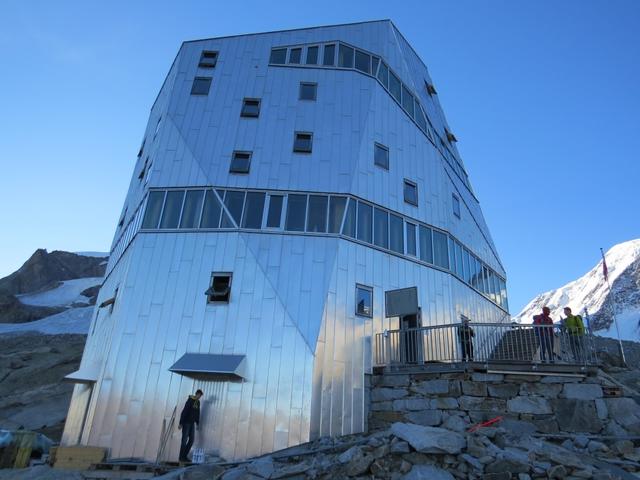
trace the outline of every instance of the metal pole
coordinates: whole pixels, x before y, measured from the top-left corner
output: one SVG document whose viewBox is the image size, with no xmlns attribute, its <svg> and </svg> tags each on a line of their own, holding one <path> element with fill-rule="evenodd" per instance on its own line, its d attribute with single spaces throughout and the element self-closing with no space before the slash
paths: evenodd
<svg viewBox="0 0 640 480">
<path fill-rule="evenodd" d="M 610 281 L 607 274 L 605 278 L 607 283 L 611 297 L 612 307 L 612 315 L 615 326 L 618 339 L 622 362 L 624 366 L 627 366 L 624 350 L 619 331 L 616 315 L 616 309 L 615 295 L 612 291 Z M 605 263 L 605 256 L 602 248 L 600 248 L 602 257 Z"/>
</svg>

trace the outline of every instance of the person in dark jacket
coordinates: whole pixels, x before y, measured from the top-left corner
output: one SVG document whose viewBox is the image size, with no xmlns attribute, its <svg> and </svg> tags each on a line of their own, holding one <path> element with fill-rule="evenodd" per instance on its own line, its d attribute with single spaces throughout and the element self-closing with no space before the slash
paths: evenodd
<svg viewBox="0 0 640 480">
<path fill-rule="evenodd" d="M 179 462 L 189 462 L 188 455 L 194 441 L 196 425 L 199 429 L 200 411 L 200 399 L 203 395 L 202 390 L 197 390 L 194 395 L 189 396 L 181 413 L 178 428 L 182 430 L 181 446 L 179 458 Z"/>
<path fill-rule="evenodd" d="M 553 343 L 554 338 L 553 325 L 553 321 L 550 315 L 550 308 L 545 306 L 542 310 L 542 313 L 533 317 L 533 323 L 535 327 L 535 332 L 539 342 L 540 348 L 540 357 L 542 362 L 554 362 Z"/>
<path fill-rule="evenodd" d="M 466 317 L 461 315 L 462 323 L 458 328 L 457 332 L 462 352 L 462 362 L 470 361 L 474 361 L 473 344 L 473 338 L 475 335 L 474 330 L 469 326 L 470 320 Z"/>
</svg>

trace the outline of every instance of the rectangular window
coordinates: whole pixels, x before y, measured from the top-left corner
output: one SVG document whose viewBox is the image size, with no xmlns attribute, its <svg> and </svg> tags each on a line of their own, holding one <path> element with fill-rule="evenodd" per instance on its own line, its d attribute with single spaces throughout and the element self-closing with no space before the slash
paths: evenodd
<svg viewBox="0 0 640 480">
<path fill-rule="evenodd" d="M 416 249 L 416 225 L 411 223 L 406 222 L 406 242 L 407 246 L 406 253 L 409 255 L 416 257 L 417 254 Z"/>
<path fill-rule="evenodd" d="M 389 83 L 389 88 L 390 92 L 395 99 L 401 104 L 401 83 L 398 77 L 394 73 L 390 71 L 389 74 L 390 74 Z"/>
<path fill-rule="evenodd" d="M 231 173 L 245 174 L 249 173 L 250 169 L 250 165 L 252 153 L 250 152 L 234 151 L 233 153 L 229 171 Z"/>
<path fill-rule="evenodd" d="M 301 82 L 299 92 L 299 100 L 306 100 L 315 101 L 317 92 L 317 84 L 309 82 Z"/>
<path fill-rule="evenodd" d="M 307 203 L 307 195 L 297 194 L 288 194 L 286 224 L 285 228 L 289 231 L 305 231 L 305 222 Z"/>
<path fill-rule="evenodd" d="M 393 214 L 390 214 L 390 249 L 398 253 L 404 254 L 403 218 Z"/>
<path fill-rule="evenodd" d="M 378 143 L 374 143 L 374 164 L 378 166 L 387 170 L 389 169 L 389 151 L 387 147 L 383 145 Z"/>
<path fill-rule="evenodd" d="M 347 198 L 340 196 L 331 196 L 330 200 L 329 215 L 329 233 L 339 233 L 344 213 Z"/>
<path fill-rule="evenodd" d="M 504 309 L 508 310 L 508 301 L 507 297 L 506 282 L 500 278 L 499 282 L 501 293 L 502 305 Z"/>
<path fill-rule="evenodd" d="M 270 195 L 269 205 L 266 224 L 266 228 L 280 228 L 281 222 L 281 216 L 283 201 L 284 196 L 280 195 Z"/>
<path fill-rule="evenodd" d="M 403 85 L 403 89 L 402 106 L 412 118 L 414 115 L 414 97 L 407 88 Z"/>
<path fill-rule="evenodd" d="M 202 51 L 200 59 L 198 66 L 200 68 L 213 68 L 217 65 L 218 51 Z"/>
<path fill-rule="evenodd" d="M 264 209 L 265 193 L 261 192 L 247 192 L 242 221 L 242 227 L 250 229 L 260 229 L 262 224 L 262 218 Z"/>
<path fill-rule="evenodd" d="M 309 65 L 317 65 L 318 61 L 318 53 L 319 47 L 317 46 L 311 46 L 307 48 L 306 64 Z"/>
<path fill-rule="evenodd" d="M 420 259 L 433 265 L 432 232 L 430 228 L 420 225 L 419 229 L 420 245 Z"/>
<path fill-rule="evenodd" d="M 241 113 L 241 117 L 250 117 L 255 118 L 259 117 L 260 107 L 260 99 L 244 98 Z"/>
<path fill-rule="evenodd" d="M 168 191 L 159 228 L 168 229 L 177 228 L 180 215 L 185 194 L 185 191 L 181 190 L 177 191 Z"/>
<path fill-rule="evenodd" d="M 145 214 L 142 226 L 143 229 L 156 229 L 158 226 L 166 192 L 164 191 L 150 191 L 148 199 Z"/>
<path fill-rule="evenodd" d="M 289 59 L 289 63 L 292 64 L 300 64 L 301 62 L 301 57 L 302 49 L 300 48 L 292 48 L 290 51 Z"/>
<path fill-rule="evenodd" d="M 483 265 L 482 268 L 482 277 L 483 291 L 486 295 L 490 295 L 490 291 L 488 282 L 489 276 L 487 267 Z"/>
<path fill-rule="evenodd" d="M 180 228 L 197 228 L 199 224 L 202 209 L 204 194 L 204 190 L 188 190 L 186 194 L 182 215 L 180 223 Z"/>
<path fill-rule="evenodd" d="M 309 201 L 306 232 L 319 232 L 326 233 L 328 201 L 328 197 L 323 195 L 309 195 Z"/>
<path fill-rule="evenodd" d="M 378 76 L 377 77 L 383 85 L 384 87 L 388 89 L 389 87 L 389 82 L 388 75 L 389 71 L 387 65 L 383 62 L 381 62 L 378 72 Z"/>
<path fill-rule="evenodd" d="M 436 265 L 440 267 L 445 269 L 449 269 L 448 244 L 447 235 L 437 230 L 433 230 L 434 263 Z"/>
<path fill-rule="evenodd" d="M 347 209 L 343 227 L 342 234 L 354 238 L 356 237 L 356 201 L 353 199 L 349 199 L 349 203 Z"/>
<path fill-rule="evenodd" d="M 355 68 L 360 71 L 369 74 L 371 73 L 371 57 L 367 53 L 357 50 L 356 49 L 355 56 Z"/>
<path fill-rule="evenodd" d="M 294 146 L 293 151 L 299 153 L 312 153 L 312 133 L 299 132 L 295 132 L 294 142 Z"/>
<path fill-rule="evenodd" d="M 334 66 L 335 64 L 335 44 L 329 44 L 324 46 L 323 57 L 323 65 L 326 66 Z"/>
<path fill-rule="evenodd" d="M 425 116 L 423 111 L 419 103 L 416 100 L 415 107 L 415 119 L 418 125 L 422 130 L 426 131 L 427 129 L 427 124 Z"/>
<path fill-rule="evenodd" d="M 472 271 L 471 269 L 470 254 L 468 250 L 467 249 L 463 249 L 463 257 L 464 277 L 465 281 L 469 284 L 471 284 Z"/>
<path fill-rule="evenodd" d="M 191 95 L 208 95 L 212 79 L 211 77 L 195 77 L 193 82 L 191 91 Z"/>
<path fill-rule="evenodd" d="M 203 228 L 218 228 L 220 223 L 221 210 L 221 206 L 219 201 L 215 194 L 212 190 L 206 190 L 205 200 L 200 227 Z"/>
<path fill-rule="evenodd" d="M 230 293 L 232 277 L 232 273 L 213 273 L 211 279 L 210 287 L 205 293 L 207 296 L 208 303 L 229 303 L 230 299 Z"/>
<path fill-rule="evenodd" d="M 373 289 L 370 287 L 362 285 L 356 285 L 356 315 L 368 317 L 373 317 Z"/>
<path fill-rule="evenodd" d="M 269 63 L 274 64 L 285 64 L 286 60 L 287 49 L 285 48 L 276 48 L 271 50 L 270 58 Z"/>
<path fill-rule="evenodd" d="M 404 182 L 404 202 L 417 206 L 418 204 L 418 197 L 417 186 L 415 183 L 405 179 Z"/>
<path fill-rule="evenodd" d="M 380 60 L 378 57 L 374 56 L 372 56 L 372 69 L 371 74 L 375 76 L 376 76 L 378 69 L 379 63 L 380 65 Z"/>
<path fill-rule="evenodd" d="M 388 212 L 375 207 L 374 214 L 374 244 L 383 248 L 388 248 L 388 239 L 389 235 L 388 220 Z"/>
<path fill-rule="evenodd" d="M 227 190 L 224 199 L 224 204 L 231 215 L 237 226 L 241 226 L 241 219 L 245 195 L 245 191 L 235 191 Z M 227 216 L 223 216 L 223 219 L 221 223 L 221 228 L 233 228 L 235 227 L 228 218 Z"/>
<path fill-rule="evenodd" d="M 452 195 L 452 199 L 453 213 L 457 218 L 461 218 L 460 203 L 459 197 L 457 195 L 453 194 Z"/>
<path fill-rule="evenodd" d="M 456 273 L 460 278 L 465 279 L 464 275 L 463 256 L 463 249 L 461 245 L 458 241 L 455 241 L 455 245 L 456 267 Z"/>
<path fill-rule="evenodd" d="M 357 237 L 358 239 L 365 242 L 370 243 L 372 242 L 372 214 L 373 210 L 372 206 L 358 201 Z"/>
<path fill-rule="evenodd" d="M 450 270 L 455 273 L 456 271 L 455 247 L 455 243 L 452 237 L 448 237 L 448 242 L 449 262 Z"/>
<path fill-rule="evenodd" d="M 354 56 L 354 49 L 344 44 L 340 44 L 338 54 L 338 66 L 345 68 L 353 68 Z"/>
</svg>

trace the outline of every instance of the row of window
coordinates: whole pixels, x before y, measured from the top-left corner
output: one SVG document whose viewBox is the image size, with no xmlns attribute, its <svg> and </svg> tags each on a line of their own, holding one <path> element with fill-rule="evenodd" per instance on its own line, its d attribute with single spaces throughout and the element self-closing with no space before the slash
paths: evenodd
<svg viewBox="0 0 640 480">
<path fill-rule="evenodd" d="M 497 304 L 507 309 L 506 288 L 505 281 L 460 243 L 445 232 L 431 227 L 378 206 L 346 195 L 334 195 L 218 189 L 172 189 L 150 191 L 142 226 L 144 230 L 169 229 L 232 229 L 271 230 L 341 235 L 450 271 Z"/>
<path fill-rule="evenodd" d="M 399 76 L 379 57 L 353 47 L 344 43 L 339 42 L 320 45 L 304 45 L 289 47 L 278 47 L 272 48 L 269 61 L 270 65 L 284 65 L 322 67 L 334 67 L 358 70 L 377 79 L 380 83 L 398 103 L 441 152 L 447 161 L 466 186 L 471 190 L 467 173 L 432 126 L 416 95 L 412 93 L 409 87 L 401 81 Z M 430 97 L 437 93 L 434 86 L 425 80 L 425 90 Z M 445 136 L 449 144 L 458 141 L 453 134 L 445 129 Z M 322 46 L 322 55 L 318 54 Z"/>
</svg>

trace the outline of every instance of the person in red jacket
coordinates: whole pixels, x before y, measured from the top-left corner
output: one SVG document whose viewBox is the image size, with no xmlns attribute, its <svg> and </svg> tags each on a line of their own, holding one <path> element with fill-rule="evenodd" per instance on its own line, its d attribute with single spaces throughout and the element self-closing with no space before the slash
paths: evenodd
<svg viewBox="0 0 640 480">
<path fill-rule="evenodd" d="M 554 362 L 553 345 L 554 332 L 553 331 L 553 321 L 550 315 L 550 309 L 546 306 L 542 308 L 542 313 L 533 317 L 533 323 L 536 327 L 535 330 L 540 346 L 540 357 L 542 362 Z"/>
<path fill-rule="evenodd" d="M 200 411 L 200 399 L 203 395 L 203 391 L 199 389 L 194 394 L 189 396 L 181 413 L 178 428 L 182 430 L 181 446 L 179 458 L 179 462 L 189 462 L 188 454 L 193 444 L 195 435 L 195 430 L 196 424 L 199 429 Z"/>
</svg>

